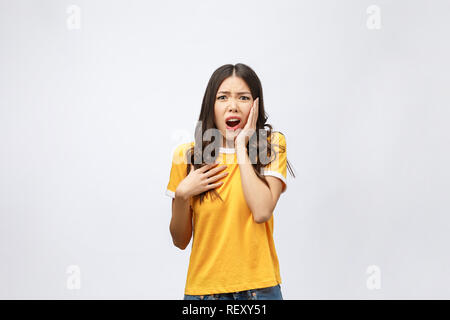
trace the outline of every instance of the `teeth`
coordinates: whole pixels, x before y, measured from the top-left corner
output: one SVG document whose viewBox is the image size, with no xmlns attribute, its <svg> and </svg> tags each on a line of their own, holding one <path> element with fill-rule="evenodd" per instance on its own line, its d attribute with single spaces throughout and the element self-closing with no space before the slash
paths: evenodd
<svg viewBox="0 0 450 320">
<path fill-rule="evenodd" d="M 232 119 L 228 120 L 228 122 L 237 122 L 240 120 L 238 119 Z"/>
</svg>

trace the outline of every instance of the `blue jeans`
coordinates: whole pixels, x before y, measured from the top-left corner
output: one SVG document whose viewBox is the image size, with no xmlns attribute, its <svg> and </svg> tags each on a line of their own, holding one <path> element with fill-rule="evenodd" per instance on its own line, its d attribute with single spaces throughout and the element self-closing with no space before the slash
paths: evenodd
<svg viewBox="0 0 450 320">
<path fill-rule="evenodd" d="M 228 293 L 224 293 L 205 295 L 184 295 L 184 300 L 283 300 L 281 290 L 280 283 L 279 285 L 264 288 L 252 289 L 244 291 Z"/>
</svg>

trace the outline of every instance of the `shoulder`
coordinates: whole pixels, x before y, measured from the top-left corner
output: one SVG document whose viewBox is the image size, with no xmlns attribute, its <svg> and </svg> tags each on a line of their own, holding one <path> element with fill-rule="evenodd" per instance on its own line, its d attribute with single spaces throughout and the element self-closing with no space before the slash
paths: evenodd
<svg viewBox="0 0 450 320">
<path fill-rule="evenodd" d="M 286 146 L 286 140 L 284 134 L 278 131 L 273 131 L 271 134 L 270 138 L 270 142 L 281 146 Z"/>
<path fill-rule="evenodd" d="M 173 151 L 173 158 L 175 162 L 175 159 L 177 163 L 181 163 L 186 161 L 186 154 L 189 149 L 193 146 L 194 146 L 194 142 L 192 141 L 193 142 L 182 143 L 177 145 Z"/>
<path fill-rule="evenodd" d="M 271 135 L 271 139 L 272 138 L 275 140 L 283 139 L 284 141 L 285 137 L 284 134 L 278 131 L 272 131 Z"/>
<path fill-rule="evenodd" d="M 190 142 L 182 143 L 177 145 L 175 148 L 174 153 L 179 153 L 185 151 L 186 151 L 192 146 L 194 146 L 194 142 L 192 141 Z"/>
</svg>

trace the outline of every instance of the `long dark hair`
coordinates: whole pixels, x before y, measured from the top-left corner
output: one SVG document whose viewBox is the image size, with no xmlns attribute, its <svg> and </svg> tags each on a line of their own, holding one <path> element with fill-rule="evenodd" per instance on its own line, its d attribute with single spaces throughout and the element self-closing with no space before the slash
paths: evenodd
<svg viewBox="0 0 450 320">
<path fill-rule="evenodd" d="M 203 155 L 203 150 L 211 143 L 218 142 L 203 141 L 202 137 L 206 130 L 213 128 L 217 129 L 214 120 L 214 108 L 217 91 L 223 81 L 235 73 L 235 76 L 242 78 L 249 86 L 253 99 L 259 98 L 259 103 L 255 134 L 259 132 L 261 128 L 267 132 L 266 139 L 259 140 L 263 137 L 258 135 L 256 139 L 249 139 L 247 145 L 247 151 L 250 150 L 248 146 L 252 141 L 256 141 L 255 147 L 259 156 L 259 149 L 267 148 L 267 156 L 272 160 L 272 154 L 275 153 L 274 160 L 277 152 L 273 149 L 276 144 L 270 142 L 273 128 L 270 124 L 266 123 L 268 117 L 265 112 L 263 94 L 261 82 L 253 69 L 243 63 L 239 63 L 234 65 L 230 64 L 223 65 L 214 71 L 209 81 L 204 96 L 198 121 L 202 125 L 200 134 L 196 134 L 195 141 L 195 145 L 200 146 L 195 149 L 195 152 L 201 152 Z M 207 164 L 206 163 L 196 164 L 194 161 L 194 145 L 186 151 L 187 170 L 188 175 L 192 167 L 188 164 L 193 164 L 195 170 Z M 258 177 L 269 187 L 269 185 L 265 177 L 260 173 L 260 169 L 268 163 L 262 164 L 258 156 L 256 162 L 252 161 L 253 168 Z M 221 200 L 223 200 L 215 189 L 211 189 L 196 196 L 193 198 L 199 198 L 201 203 L 206 195 L 210 193 Z M 287 167 L 291 176 L 296 177 L 288 160 L 287 161 Z M 284 147 L 278 145 L 280 153 L 286 152 Z M 218 156 L 213 150 L 214 156 L 214 161 Z M 269 128 L 266 131 L 265 127 Z"/>
</svg>

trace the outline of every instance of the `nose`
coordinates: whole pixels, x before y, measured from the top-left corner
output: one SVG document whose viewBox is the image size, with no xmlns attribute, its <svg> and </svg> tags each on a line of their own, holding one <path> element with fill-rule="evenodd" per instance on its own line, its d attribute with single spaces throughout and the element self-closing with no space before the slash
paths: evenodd
<svg viewBox="0 0 450 320">
<path fill-rule="evenodd" d="M 238 109 L 236 101 L 233 99 L 231 99 L 230 105 L 228 107 L 229 111 L 237 111 L 237 107 Z"/>
</svg>

